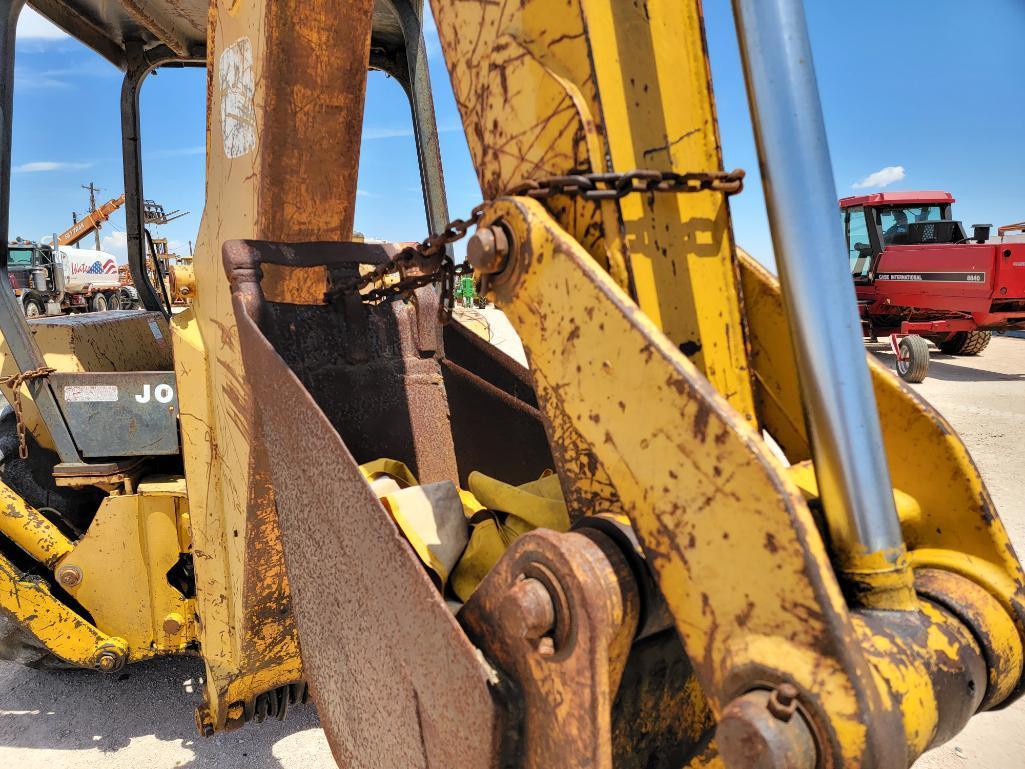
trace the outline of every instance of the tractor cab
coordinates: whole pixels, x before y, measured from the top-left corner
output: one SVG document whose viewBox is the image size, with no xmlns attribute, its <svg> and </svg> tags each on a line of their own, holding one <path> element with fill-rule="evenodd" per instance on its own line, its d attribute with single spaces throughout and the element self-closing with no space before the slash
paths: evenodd
<svg viewBox="0 0 1025 769">
<path fill-rule="evenodd" d="M 841 199 L 839 204 L 847 242 L 851 273 L 856 283 L 872 283 L 875 279 L 879 260 L 883 252 L 891 246 L 956 244 L 965 243 L 968 239 L 961 221 L 953 220 L 951 211 L 954 198 L 950 193 L 935 191 L 878 193 Z M 980 231 L 981 225 L 976 228 L 976 240 L 983 243 L 988 237 L 988 232 Z"/>
</svg>

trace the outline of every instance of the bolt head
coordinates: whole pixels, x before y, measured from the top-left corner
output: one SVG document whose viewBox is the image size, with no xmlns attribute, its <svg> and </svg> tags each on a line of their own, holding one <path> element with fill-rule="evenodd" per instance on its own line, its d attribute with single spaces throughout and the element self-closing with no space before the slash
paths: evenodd
<svg viewBox="0 0 1025 769">
<path fill-rule="evenodd" d="M 484 274 L 492 274 L 500 272 L 505 266 L 509 253 L 509 242 L 504 230 L 501 226 L 496 225 L 491 227 L 479 227 L 467 242 L 467 260 L 477 272 Z"/>
<path fill-rule="evenodd" d="M 82 570 L 75 566 L 65 566 L 58 570 L 57 577 L 59 583 L 65 587 L 75 587 L 82 581 Z"/>
<path fill-rule="evenodd" d="M 552 631 L 556 620 L 554 603 L 548 590 L 541 581 L 531 578 L 525 578 L 516 582 L 502 600 L 500 611 L 507 630 L 511 635 L 531 641 L 538 641 Z"/>
<path fill-rule="evenodd" d="M 111 650 L 107 650 L 99 653 L 96 658 L 96 667 L 100 670 L 106 672 L 112 672 L 118 669 L 122 666 L 123 662 L 121 655 Z"/>
</svg>

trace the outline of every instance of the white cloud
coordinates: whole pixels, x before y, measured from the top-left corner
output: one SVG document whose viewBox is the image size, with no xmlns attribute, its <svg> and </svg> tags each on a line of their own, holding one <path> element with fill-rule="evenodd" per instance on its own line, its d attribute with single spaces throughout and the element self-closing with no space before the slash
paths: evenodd
<svg viewBox="0 0 1025 769">
<path fill-rule="evenodd" d="M 53 40 L 67 38 L 68 34 L 28 6 L 25 6 L 20 15 L 17 28 L 17 39 Z"/>
<path fill-rule="evenodd" d="M 412 127 L 407 128 L 367 128 L 363 130 L 362 138 L 367 141 L 400 137 L 413 137 L 413 132 Z"/>
<path fill-rule="evenodd" d="M 412 126 L 405 128 L 384 127 L 368 128 L 364 128 L 362 135 L 362 140 L 369 141 L 402 137 L 414 137 L 414 132 Z M 462 126 L 459 122 L 438 127 L 438 133 L 450 133 L 462 130 Z"/>
<path fill-rule="evenodd" d="M 70 84 L 64 80 L 54 71 L 39 71 L 24 68 L 15 70 L 15 87 L 20 91 L 31 89 L 38 89 L 69 88 Z"/>
<path fill-rule="evenodd" d="M 853 189 L 876 188 L 881 188 L 902 180 L 905 178 L 905 168 L 902 166 L 888 166 L 868 175 L 860 181 L 852 185 Z"/>
<path fill-rule="evenodd" d="M 122 263 L 126 262 L 127 258 L 127 233 L 114 230 L 102 235 L 101 242 L 101 250 L 114 255 Z"/>
<path fill-rule="evenodd" d="M 144 150 L 143 155 L 148 158 L 165 158 L 187 156 L 192 156 L 205 154 L 206 150 L 205 146 L 195 146 L 191 147 L 162 149 L 151 151 Z"/>
<path fill-rule="evenodd" d="M 65 162 L 47 161 L 36 161 L 22 164 L 12 167 L 13 173 L 26 173 L 45 172 L 63 170 L 79 170 L 91 167 L 92 163 Z"/>
</svg>

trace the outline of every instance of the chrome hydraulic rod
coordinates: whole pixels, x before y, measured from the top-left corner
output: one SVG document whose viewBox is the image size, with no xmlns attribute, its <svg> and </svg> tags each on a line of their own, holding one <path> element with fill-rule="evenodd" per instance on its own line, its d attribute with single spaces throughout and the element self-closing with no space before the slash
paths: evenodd
<svg viewBox="0 0 1025 769">
<path fill-rule="evenodd" d="M 772 237 L 795 353 L 806 418 L 821 498 L 841 569 L 855 568 L 869 556 L 882 553 L 896 557 L 904 549 L 864 347 L 852 279 L 846 267 L 844 238 L 802 0 L 732 0 Z"/>
</svg>

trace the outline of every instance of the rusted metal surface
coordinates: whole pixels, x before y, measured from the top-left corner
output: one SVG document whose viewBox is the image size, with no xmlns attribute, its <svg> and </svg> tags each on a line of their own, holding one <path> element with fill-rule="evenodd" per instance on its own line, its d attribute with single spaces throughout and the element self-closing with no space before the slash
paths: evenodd
<svg viewBox="0 0 1025 769">
<path fill-rule="evenodd" d="M 269 58 L 264 75 L 275 86 L 267 90 L 262 127 L 261 175 L 276 182 L 262 186 L 257 198 L 257 216 L 261 224 L 261 237 L 272 240 L 348 240 L 352 233 L 367 64 L 369 57 L 373 0 L 353 0 L 341 6 L 328 3 L 309 3 L 302 0 L 280 0 L 265 6 L 269 48 L 288 52 L 289 56 Z M 309 41 L 310 30 L 315 30 L 319 40 L 345 42 L 346 55 L 329 55 Z M 325 174 L 309 159 L 332 155 L 347 159 L 346 164 L 334 166 L 334 173 Z M 345 85 L 334 89 L 329 98 L 309 86 L 329 80 Z"/>
<path fill-rule="evenodd" d="M 947 741 L 959 732 L 980 706 L 986 689 L 986 666 L 979 648 L 968 628 L 949 612 L 923 600 L 920 610 L 915 612 L 863 611 L 855 615 L 859 640 L 876 673 L 888 688 L 894 710 L 900 715 L 904 725 L 904 765 L 909 766 L 927 749 Z"/>
<path fill-rule="evenodd" d="M 260 374 L 251 378 L 276 497 L 304 659 L 318 709 L 336 759 L 341 766 L 400 769 L 438 767 L 465 769 L 495 766 L 501 753 L 502 718 L 490 680 L 496 676 L 476 654 L 423 568 L 360 473 L 356 463 L 331 421 L 246 312 L 242 289 L 237 287 L 233 299 L 246 369 Z"/>
<path fill-rule="evenodd" d="M 631 2 L 612 3 L 599 11 L 578 0 L 560 4 L 557 11 L 546 0 L 431 2 L 472 158 L 485 200 L 505 195 L 526 180 L 631 171 L 719 172 L 722 165 L 699 2 L 694 0 L 662 6 Z M 686 349 L 695 364 L 732 405 L 750 419 L 753 415 L 727 203 L 723 192 L 706 189 L 681 201 L 674 194 L 636 204 L 615 204 L 613 194 L 597 201 L 556 193 L 545 202 L 554 219 L 575 239 L 675 344 Z"/>
<path fill-rule="evenodd" d="M 528 370 L 459 323 L 451 323 L 444 327 L 444 356 L 441 361 L 443 379 L 448 397 L 452 436 L 460 482 L 465 486 L 470 472 L 476 470 L 512 484 L 526 483 L 555 467 Z"/>
<path fill-rule="evenodd" d="M 377 247 L 359 248 L 357 243 L 333 249 L 330 244 L 273 244 L 258 240 L 225 244 L 225 264 L 243 301 L 269 340 L 325 410 L 359 464 L 384 456 L 404 462 L 423 484 L 456 477 L 456 461 L 448 419 L 449 408 L 439 363 L 434 354 L 422 354 L 419 316 L 426 314 L 431 327 L 436 327 L 436 309 L 423 307 L 434 290 L 425 287 L 418 303 L 391 302 L 368 308 L 357 301 L 353 307 L 289 304 L 265 301 L 259 279 L 264 262 L 299 267 L 325 265 L 333 275 L 355 275 L 363 251 L 368 259 L 378 253 Z"/>
<path fill-rule="evenodd" d="M 474 593 L 458 615 L 471 638 L 498 667 L 510 676 L 524 700 L 520 751 L 523 769 L 547 769 L 551 767 L 588 767 L 592 769 L 612 769 L 612 705 L 637 626 L 639 599 L 631 570 L 615 544 L 573 533 L 563 534 L 541 529 L 519 537 Z"/>
<path fill-rule="evenodd" d="M 206 42 L 207 3 L 202 0 L 165 0 L 145 2 L 141 0 L 121 0 L 115 4 L 98 0 L 36 0 L 32 3 L 35 9 L 118 66 L 124 68 L 126 64 L 125 45 L 127 41 L 140 41 L 148 47 L 165 44 L 181 57 L 201 54 Z"/>
<path fill-rule="evenodd" d="M 256 419 L 252 380 L 261 373 L 246 375 L 220 249 L 226 240 L 238 238 L 277 238 L 285 241 L 350 238 L 362 117 L 362 91 L 371 39 L 388 53 L 405 46 L 403 29 L 390 8 L 364 1 L 341 4 L 327 0 L 265 4 L 218 0 L 209 6 L 207 202 L 197 242 L 194 266 L 198 290 L 189 313 L 175 316 L 175 364 L 179 378 L 185 466 L 188 477 L 196 558 L 197 607 L 203 620 L 200 633 L 207 670 L 203 723 L 216 728 L 233 721 L 240 701 L 305 678 L 286 602 L 282 598 L 282 563 L 274 495 L 254 480 L 267 470 L 255 445 L 263 439 Z M 305 340 L 313 367 L 332 357 L 331 339 L 322 334 Z M 360 333 L 344 348 L 344 366 L 370 356 L 369 333 Z M 346 395 L 330 378 L 337 372 L 325 366 L 312 386 L 340 394 L 339 409 L 350 407 Z M 394 329 L 395 322 L 344 309 L 346 321 Z M 279 315 L 293 315 L 304 332 L 313 324 L 314 310 L 284 308 Z M 369 375 L 359 382 L 371 403 L 377 382 Z M 250 555 L 270 559 L 266 564 L 246 563 Z M 396 334 L 376 336 L 397 347 Z M 429 375 L 419 383 L 425 389 L 433 387 Z M 366 441 L 374 436 L 368 421 Z M 315 341 L 327 345 L 317 353 Z M 252 634 L 254 644 L 240 642 Z"/>
<path fill-rule="evenodd" d="M 178 11 L 177 18 L 165 16 L 165 10 L 153 3 L 143 3 L 136 0 L 120 0 L 120 5 L 129 16 L 151 33 L 154 37 L 181 57 L 187 57 L 190 52 L 190 46 L 185 36 L 177 27 L 176 22 L 189 18 L 181 13 L 183 4 L 180 0 L 172 0 L 167 3 L 167 10 Z"/>
<path fill-rule="evenodd" d="M 731 701 L 721 715 L 716 733 L 716 738 L 722 759 L 727 769 L 815 769 L 817 756 L 813 735 L 803 716 L 792 707 L 780 707 L 778 689 L 772 692 L 765 690 L 752 691 Z M 786 694 L 787 706 L 795 704 L 796 692 Z"/>
<path fill-rule="evenodd" d="M 541 405 L 547 417 L 560 475 L 603 473 L 616 495 L 596 502 L 597 510 L 628 513 L 708 699 L 719 709 L 757 684 L 797 683 L 811 718 L 821 732 L 820 749 L 838 765 L 899 766 L 904 754 L 901 721 L 876 686 L 815 523 L 799 493 L 753 431 L 573 240 L 557 227 L 536 202 L 519 198 L 498 200 L 481 221 L 486 227 L 499 219 L 511 232 L 517 251 L 507 268 L 493 279 L 494 294 L 524 342 Z M 577 434 L 552 432 L 556 424 L 566 425 Z M 595 459 L 590 465 L 576 459 L 586 451 Z M 571 306 L 554 297 L 573 296 Z"/>
<path fill-rule="evenodd" d="M 715 719 L 694 675 L 692 666 L 675 631 L 671 630 L 634 642 L 612 710 L 613 741 L 613 766 L 617 769 L 678 769 L 684 766 L 693 767 L 708 748 L 715 725 Z"/>
<path fill-rule="evenodd" d="M 1022 674 L 1023 660 L 1022 642 L 1010 617 L 995 597 L 970 579 L 948 571 L 937 569 L 921 569 L 916 572 L 915 587 L 919 594 L 941 606 L 956 617 L 970 629 L 986 662 L 988 677 L 985 696 L 978 709 L 985 710 L 1007 702 Z"/>
</svg>

